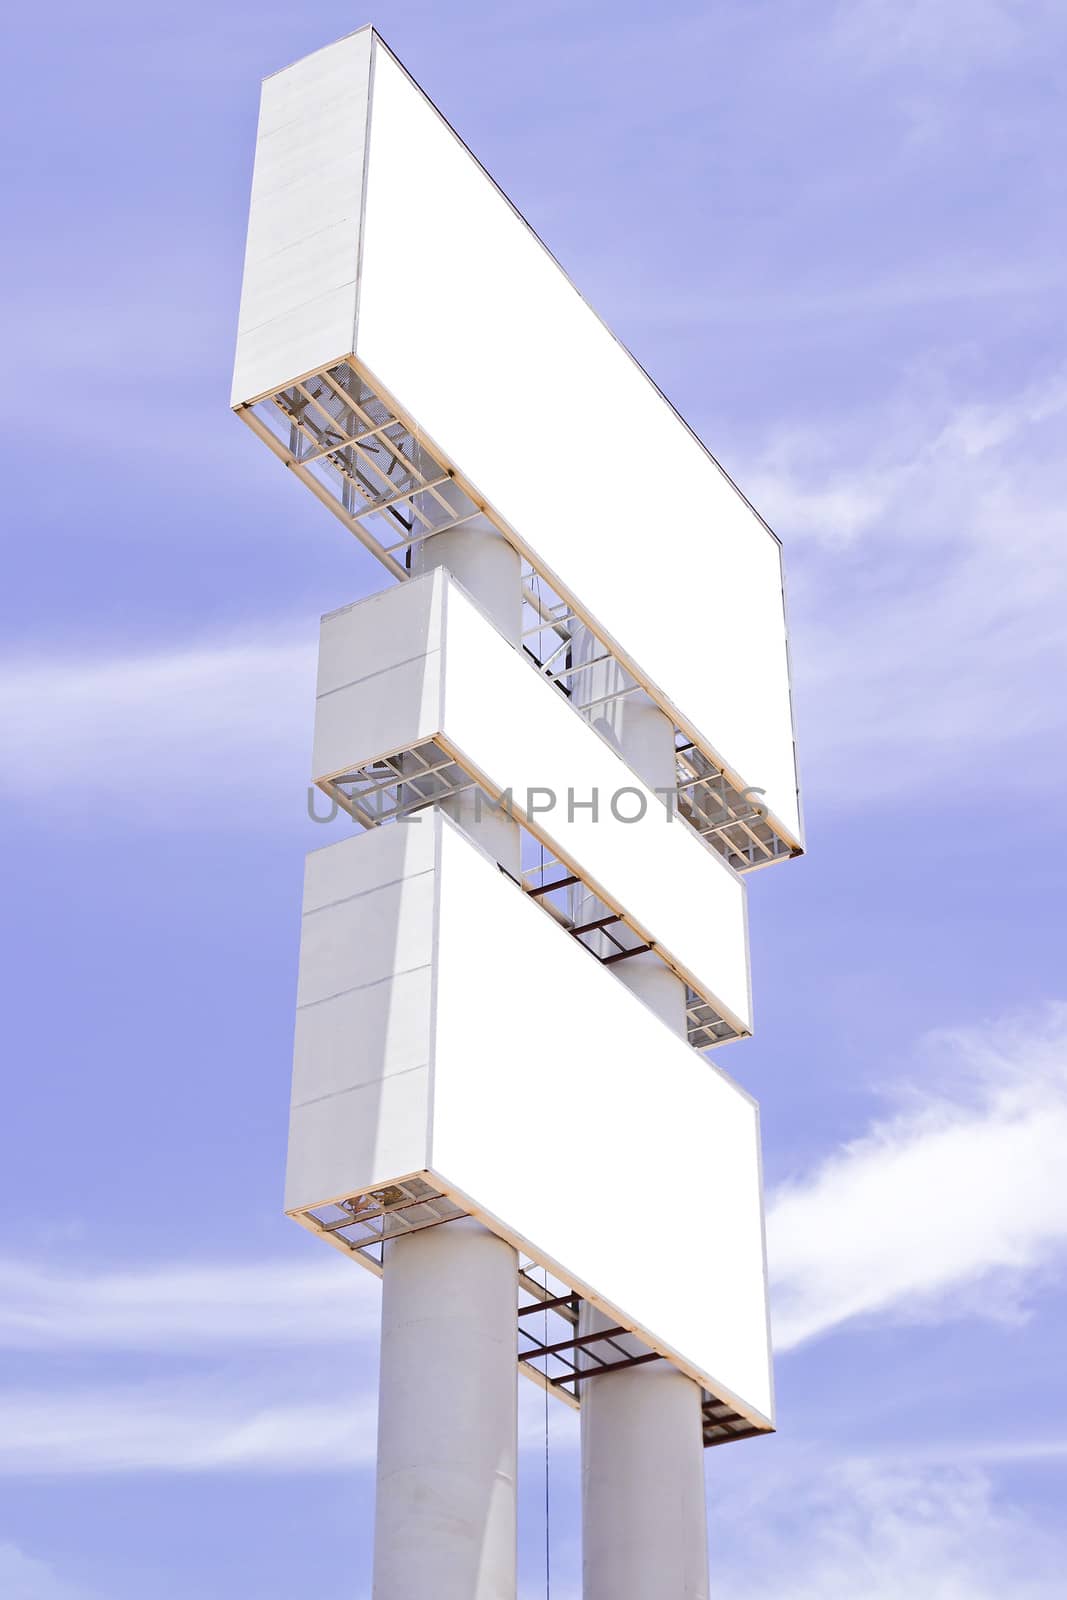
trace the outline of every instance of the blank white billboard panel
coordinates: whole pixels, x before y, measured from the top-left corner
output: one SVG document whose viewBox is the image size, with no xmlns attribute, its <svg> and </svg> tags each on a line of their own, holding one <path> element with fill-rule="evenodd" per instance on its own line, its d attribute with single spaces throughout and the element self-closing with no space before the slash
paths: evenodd
<svg viewBox="0 0 1067 1600">
<path fill-rule="evenodd" d="M 233 398 L 238 408 L 348 356 L 559 591 L 739 786 L 757 788 L 785 838 L 801 844 L 779 543 L 633 359 L 589 307 L 539 240 L 378 38 L 365 29 L 267 80 L 264 86 Z M 285 459 L 291 447 L 277 435 L 272 445 Z"/>
<path fill-rule="evenodd" d="M 772 1420 L 760 1180 L 758 1111 L 746 1093 L 700 1058 L 636 997 L 563 933 L 446 818 L 436 811 L 421 825 L 383 829 L 329 847 L 309 857 L 286 1204 L 296 1212 L 424 1171 L 476 1215 L 757 1422 Z M 545 1038 L 567 1039 L 567 1050 L 545 1048 Z"/>
<path fill-rule="evenodd" d="M 380 44 L 375 54 L 356 354 L 553 578 L 574 597 L 623 657 L 662 691 L 684 722 L 694 723 L 735 775 L 765 790 L 765 803 L 800 843 L 780 551 L 777 541 L 645 374 L 585 302 L 544 246 L 394 58 Z M 410 244 L 411 195 L 397 171 L 417 175 L 419 236 L 436 241 L 431 260 Z"/>
<path fill-rule="evenodd" d="M 496 795 L 510 790 L 515 814 L 527 817 L 532 828 L 602 896 L 621 909 L 697 989 L 744 1033 L 752 1028 L 745 886 L 741 878 L 645 785 L 578 712 L 490 622 L 456 581 L 441 570 L 327 616 L 322 624 L 313 770 L 316 782 L 341 775 L 374 759 L 434 738 L 443 744 Z"/>
</svg>

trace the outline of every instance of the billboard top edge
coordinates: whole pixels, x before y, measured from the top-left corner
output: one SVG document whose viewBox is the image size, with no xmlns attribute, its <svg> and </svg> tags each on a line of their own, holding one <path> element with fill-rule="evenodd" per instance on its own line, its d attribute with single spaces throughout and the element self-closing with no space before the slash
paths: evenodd
<svg viewBox="0 0 1067 1600">
<path fill-rule="evenodd" d="M 479 168 L 588 309 L 636 368 L 698 445 L 739 498 L 753 514 L 766 533 L 782 548 L 782 540 L 720 462 L 700 435 L 664 392 L 642 363 L 590 302 L 552 250 L 454 126 L 377 30 L 372 27 L 373 43 L 381 47 L 417 90 Z"/>
<path fill-rule="evenodd" d="M 349 39 L 369 31 L 376 39 L 381 40 L 380 36 L 372 23 L 366 23 L 357 28 L 349 31 L 326 44 L 295 59 L 269 73 L 263 75 L 261 82 L 265 83 L 316 56 L 324 53 Z"/>
</svg>

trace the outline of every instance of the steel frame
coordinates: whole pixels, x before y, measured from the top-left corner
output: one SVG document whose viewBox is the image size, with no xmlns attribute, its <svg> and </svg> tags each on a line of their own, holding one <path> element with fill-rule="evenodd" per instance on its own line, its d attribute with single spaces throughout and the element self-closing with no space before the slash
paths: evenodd
<svg viewBox="0 0 1067 1600">
<path fill-rule="evenodd" d="M 635 1330 L 620 1323 L 595 1333 L 578 1334 L 581 1293 L 556 1278 L 550 1267 L 521 1254 L 517 1280 L 518 1367 L 524 1375 L 572 1408 L 580 1408 L 582 1384 L 611 1373 L 670 1358 L 646 1344 Z M 293 1214 L 297 1221 L 380 1276 L 387 1242 L 473 1214 L 428 1176 L 412 1175 L 405 1180 Z M 706 1388 L 702 1390 L 703 1444 L 710 1447 L 756 1436 L 773 1430 L 759 1426 Z M 540 1337 L 534 1318 L 540 1322 Z"/>
<path fill-rule="evenodd" d="M 500 800 L 491 796 L 441 738 L 417 744 L 320 783 L 324 792 L 364 830 L 409 818 L 426 807 L 480 789 L 487 811 L 499 806 Z M 558 858 L 537 831 L 535 822 L 519 822 L 523 863 L 520 887 L 606 967 L 650 951 L 670 966 L 654 943 L 649 942 L 621 909 L 597 895 L 571 864 Z M 709 998 L 686 982 L 687 1039 L 701 1053 L 746 1035 L 719 1012 Z"/>
</svg>

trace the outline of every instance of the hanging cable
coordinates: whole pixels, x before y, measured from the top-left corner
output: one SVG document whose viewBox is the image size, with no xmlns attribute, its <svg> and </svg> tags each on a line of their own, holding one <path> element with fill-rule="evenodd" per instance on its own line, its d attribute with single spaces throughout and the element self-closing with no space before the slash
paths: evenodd
<svg viewBox="0 0 1067 1600">
<path fill-rule="evenodd" d="M 550 1506 L 549 1393 L 547 1369 L 548 1363 L 546 1358 L 545 1367 L 544 1403 L 545 1447 L 545 1588 L 546 1600 L 550 1600 L 551 1589 L 550 1538 Z M 543 1344 L 547 1347 L 549 1342 L 548 1327 L 548 1271 L 546 1266 L 544 1270 L 544 1282 L 546 1305 L 543 1317 Z"/>
</svg>

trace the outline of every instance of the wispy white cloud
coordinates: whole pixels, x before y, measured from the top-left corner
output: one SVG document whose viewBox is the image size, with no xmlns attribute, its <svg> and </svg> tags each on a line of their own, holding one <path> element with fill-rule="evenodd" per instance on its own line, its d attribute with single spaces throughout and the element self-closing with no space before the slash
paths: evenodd
<svg viewBox="0 0 1067 1600">
<path fill-rule="evenodd" d="M 1064 1547 L 1021 1508 L 998 1498 L 992 1480 L 980 1470 L 912 1468 L 882 1463 L 815 1459 L 809 1455 L 789 1473 L 765 1471 L 744 1499 L 728 1493 L 717 1505 L 713 1522 L 728 1530 L 729 1554 L 721 1578 L 722 1592 L 739 1591 L 754 1600 L 911 1600 L 1003 1600 L 1056 1600 L 1063 1592 Z"/>
<path fill-rule="evenodd" d="M 941 545 L 953 549 L 1001 543 L 1005 532 L 998 517 L 1006 491 L 1020 492 L 1025 486 L 1017 481 L 1036 465 L 1054 468 L 1060 464 L 1055 446 L 1060 430 L 1042 439 L 1041 425 L 1061 418 L 1067 407 L 1067 375 L 1060 375 L 994 401 L 953 400 L 940 393 L 890 399 L 884 416 L 843 422 L 836 426 L 799 424 L 782 429 L 768 442 L 744 482 L 791 537 L 836 553 L 862 539 L 871 545 L 890 535 L 912 554 L 939 533 Z M 1003 489 L 992 517 L 978 516 L 992 477 Z M 1044 523 L 1039 530 L 1019 529 L 1021 537 L 1044 543 L 1049 531 Z M 981 475 L 960 502 L 963 475 Z"/>
<path fill-rule="evenodd" d="M 857 270 L 854 276 L 835 278 L 828 272 L 816 281 L 783 283 L 779 280 L 726 282 L 714 294 L 657 294 L 655 283 L 644 283 L 629 272 L 611 297 L 615 316 L 633 328 L 687 330 L 751 320 L 765 330 L 768 325 L 801 323 L 838 332 L 844 320 L 875 322 L 889 314 L 979 302 L 1002 302 L 1061 292 L 1062 272 L 1059 262 L 1036 259 L 1001 261 L 947 257 L 880 274 Z"/>
<path fill-rule="evenodd" d="M 1050 1434 L 1046 1436 L 1021 1436 L 1014 1438 L 979 1437 L 974 1439 L 938 1438 L 917 1444 L 910 1453 L 914 1461 L 990 1467 L 1024 1464 L 1053 1464 L 1067 1461 L 1067 1436 Z"/>
<path fill-rule="evenodd" d="M 53 1565 L 30 1555 L 10 1541 L 0 1542 L 0 1592 L 9 1600 L 95 1600 L 88 1589 L 61 1578 Z"/>
<path fill-rule="evenodd" d="M 325 1251 L 321 1261 L 307 1267 L 272 1261 L 216 1263 L 197 1266 L 137 1266 L 101 1273 L 58 1271 L 27 1262 L 0 1261 L 0 1347 L 37 1356 L 37 1387 L 0 1389 L 0 1474 L 90 1475 L 145 1471 L 198 1472 L 313 1472 L 362 1464 L 372 1457 L 375 1414 L 373 1390 L 381 1290 L 370 1274 Z M 519 1387 L 520 1448 L 541 1460 L 544 1448 L 543 1392 L 524 1382 Z M 41 1389 L 42 1357 L 75 1351 L 89 1360 L 93 1378 L 71 1386 L 56 1366 L 54 1386 Z M 173 1380 L 115 1381 L 115 1358 L 134 1354 L 155 1357 L 153 1371 L 173 1371 Z M 572 1449 L 577 1436 L 572 1413 L 552 1407 L 552 1449 L 556 1458 Z"/>
<path fill-rule="evenodd" d="M 234 815 L 245 828 L 260 819 L 275 823 L 287 795 L 296 820 L 304 803 L 310 720 L 314 702 L 315 642 L 310 636 L 298 642 L 275 628 L 259 636 L 111 656 L 27 656 L 0 661 L 0 739 L 6 751 L 0 788 L 38 808 L 59 807 L 69 812 L 77 795 L 79 811 L 106 803 L 128 822 L 178 820 L 183 824 L 224 823 Z"/>
<path fill-rule="evenodd" d="M 847 59 L 851 66 L 872 72 L 891 67 L 928 68 L 941 76 L 958 77 L 985 63 L 1000 63 L 1033 43 L 1035 12 L 1052 16 L 1042 0 L 974 0 L 843 0 L 826 35 L 828 49 Z"/>
<path fill-rule="evenodd" d="M 325 1250 L 320 1261 L 305 1266 L 276 1261 L 236 1261 L 196 1265 L 152 1266 L 92 1273 L 50 1269 L 28 1261 L 0 1260 L 0 1346 L 29 1349 L 200 1350 L 238 1344 L 242 1347 L 312 1345 L 372 1335 L 378 1326 L 380 1292 L 370 1273 Z"/>
<path fill-rule="evenodd" d="M 812 1172 L 780 1187 L 768 1199 L 768 1240 L 776 1344 L 784 1350 L 859 1318 L 877 1316 L 913 1321 L 969 1315 L 1017 1317 L 1025 1313 L 1027 1291 L 1067 1251 L 1067 1190 L 1062 1181 L 1063 1153 L 1067 1146 L 1067 1005 L 1056 1005 L 1040 1020 L 929 1034 L 920 1051 L 926 1087 L 894 1092 L 895 1108 L 862 1136 L 831 1155 Z"/>
<path fill-rule="evenodd" d="M 847 809 L 922 791 L 928 800 L 938 784 L 978 767 L 993 746 L 1002 755 L 1028 750 L 1035 760 L 1023 779 L 1031 784 L 1057 760 L 1050 736 L 1067 727 L 1067 707 L 1058 687 L 1067 669 L 1067 571 L 1062 558 L 1067 467 L 1060 444 L 1067 383 L 1061 376 L 992 404 L 952 404 L 937 396 L 896 402 L 883 417 L 835 428 L 792 428 L 781 433 L 743 475 L 747 490 L 787 542 L 803 776 L 821 805 Z"/>
<path fill-rule="evenodd" d="M 106 1385 L 85 1389 L 0 1393 L 0 1474 L 23 1476 L 140 1472 L 315 1471 L 362 1465 L 374 1459 L 376 1422 L 373 1398 L 353 1393 L 346 1381 L 337 1381 L 334 1397 L 281 1403 L 258 1388 L 228 1381 Z"/>
</svg>

